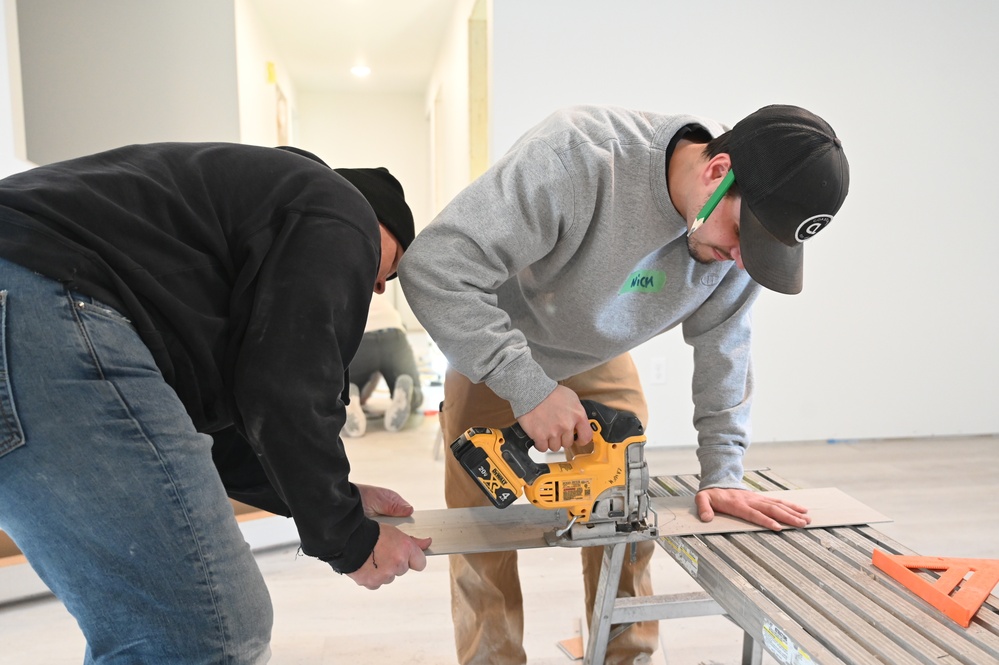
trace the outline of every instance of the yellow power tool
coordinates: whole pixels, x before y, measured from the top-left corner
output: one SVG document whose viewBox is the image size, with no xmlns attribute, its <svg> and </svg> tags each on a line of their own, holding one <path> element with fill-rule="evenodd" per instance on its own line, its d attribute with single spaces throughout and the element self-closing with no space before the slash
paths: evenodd
<svg viewBox="0 0 999 665">
<path fill-rule="evenodd" d="M 517 422 L 508 428 L 472 427 L 451 444 L 452 453 L 496 507 L 505 508 L 523 494 L 536 506 L 548 509 L 565 509 L 570 520 L 566 528 L 556 534 L 562 538 L 566 533 L 571 541 L 641 532 L 649 536 L 656 530 L 646 522 L 649 507 L 648 494 L 648 469 L 644 456 L 645 435 L 642 424 L 634 413 L 618 410 L 590 400 L 582 400 L 593 434 L 593 451 L 576 455 L 569 461 L 548 464 L 534 461 L 528 453 L 534 444 Z"/>
</svg>

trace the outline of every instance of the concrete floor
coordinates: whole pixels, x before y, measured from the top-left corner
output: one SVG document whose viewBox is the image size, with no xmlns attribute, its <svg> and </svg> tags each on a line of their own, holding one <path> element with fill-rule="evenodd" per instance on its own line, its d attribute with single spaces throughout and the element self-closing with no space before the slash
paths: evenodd
<svg viewBox="0 0 999 665">
<path fill-rule="evenodd" d="M 999 476 L 996 465 L 999 437 L 983 437 L 866 441 L 832 444 L 815 442 L 755 445 L 747 455 L 746 468 L 768 468 L 802 487 L 836 487 L 895 520 L 876 528 L 923 555 L 999 558 Z M 276 616 L 272 664 L 303 665 L 387 663 L 454 664 L 446 558 L 431 556 L 426 571 L 410 574 L 377 591 L 368 591 L 331 572 L 326 565 L 298 555 L 294 547 L 282 547 L 258 555 L 273 598 Z M 520 552 L 526 607 L 526 645 L 531 665 L 563 665 L 571 662 L 555 643 L 578 634 L 583 602 L 578 552 L 570 549 L 539 549 Z M 355 481 L 392 487 L 419 509 L 442 508 L 443 460 L 435 458 L 436 420 L 430 416 L 393 435 L 373 420 L 366 437 L 347 441 Z M 76 624 L 56 600 L 49 598 L 0 607 L 0 665 L 58 665 L 82 662 L 84 643 Z M 734 665 L 740 662 L 742 632 L 721 616 L 661 621 L 661 649 L 654 660 L 660 665 Z M 664 552 L 653 559 L 653 578 L 658 594 L 699 590 L 695 582 Z M 694 448 L 651 449 L 646 452 L 653 475 L 697 472 Z M 764 664 L 776 663 L 767 655 Z"/>
</svg>

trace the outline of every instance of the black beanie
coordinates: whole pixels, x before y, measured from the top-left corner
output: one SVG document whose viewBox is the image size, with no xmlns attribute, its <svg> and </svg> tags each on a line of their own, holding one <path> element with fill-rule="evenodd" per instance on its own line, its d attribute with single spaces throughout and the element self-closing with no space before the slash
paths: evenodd
<svg viewBox="0 0 999 665">
<path fill-rule="evenodd" d="M 404 198 L 403 188 L 396 178 L 384 167 L 351 169 L 341 168 L 332 169 L 343 177 L 362 193 L 374 211 L 379 222 L 385 225 L 397 240 L 405 251 L 415 238 L 415 228 L 413 215 Z M 287 146 L 278 146 L 279 149 L 294 153 L 312 160 L 328 167 L 328 164 L 315 154 L 297 147 Z"/>
<path fill-rule="evenodd" d="M 376 168 L 337 168 L 333 170 L 343 177 L 361 192 L 373 209 L 377 218 L 395 237 L 405 251 L 415 238 L 415 227 L 412 212 L 405 200 L 402 186 L 396 178 L 384 167 Z"/>
</svg>

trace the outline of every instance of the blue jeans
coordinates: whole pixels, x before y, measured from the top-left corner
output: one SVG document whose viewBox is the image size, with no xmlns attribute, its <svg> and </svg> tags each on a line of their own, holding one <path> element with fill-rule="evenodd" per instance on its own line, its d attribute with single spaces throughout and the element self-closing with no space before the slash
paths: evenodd
<svg viewBox="0 0 999 665">
<path fill-rule="evenodd" d="M 11 536 L 39 575 L 78 621 L 88 643 L 84 663 L 205 664 L 267 662 L 273 608 L 263 578 L 241 533 L 211 458 L 212 438 L 199 432 L 128 320 L 114 310 L 20 266 L 0 259 L 0 528 Z"/>
</svg>

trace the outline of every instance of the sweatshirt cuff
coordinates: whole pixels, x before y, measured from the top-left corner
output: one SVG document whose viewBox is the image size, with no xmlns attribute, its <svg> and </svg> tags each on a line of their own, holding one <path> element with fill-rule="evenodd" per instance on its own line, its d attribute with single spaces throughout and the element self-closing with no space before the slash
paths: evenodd
<svg viewBox="0 0 999 665">
<path fill-rule="evenodd" d="M 367 559 L 371 555 L 380 534 L 380 528 L 379 523 L 366 517 L 356 531 L 351 535 L 344 552 L 329 558 L 320 559 L 330 564 L 334 571 L 341 574 L 348 574 L 354 572 L 364 565 Z"/>
<path fill-rule="evenodd" d="M 742 446 L 735 444 L 713 444 L 699 446 L 697 453 L 701 469 L 701 477 L 699 489 L 720 488 L 747 489 L 743 481 L 744 472 L 743 461 L 745 450 Z"/>
<path fill-rule="evenodd" d="M 486 385 L 498 396 L 510 403 L 516 419 L 532 410 L 554 391 L 558 384 L 546 374 L 543 370 L 528 354 L 507 365 L 501 372 L 485 380 Z"/>
</svg>

